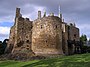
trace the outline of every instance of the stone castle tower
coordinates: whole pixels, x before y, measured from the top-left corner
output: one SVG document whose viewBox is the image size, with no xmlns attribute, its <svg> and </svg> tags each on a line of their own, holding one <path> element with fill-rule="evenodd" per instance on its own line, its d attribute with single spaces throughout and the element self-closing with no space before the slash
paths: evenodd
<svg viewBox="0 0 90 67">
<path fill-rule="evenodd" d="M 59 18 L 58 16 L 54 16 L 54 13 L 52 13 L 48 16 L 46 16 L 46 12 L 44 12 L 44 16 L 42 18 L 41 15 L 41 11 L 38 11 L 38 18 L 36 20 L 32 21 L 29 20 L 29 18 L 23 18 L 20 12 L 20 8 L 16 8 L 16 13 L 15 22 L 13 26 L 11 27 L 9 41 L 6 52 L 13 52 L 11 53 L 18 52 L 31 52 L 31 51 L 37 55 L 61 55 L 65 54 L 65 55 L 74 53 L 75 47 L 74 43 L 79 41 L 79 29 L 75 26 L 76 25 L 71 23 L 69 24 L 68 24 L 63 21 L 62 20 L 62 14 L 59 14 Z"/>
<path fill-rule="evenodd" d="M 63 46 L 59 44 L 62 44 L 62 25 L 61 27 L 62 22 L 61 19 L 57 18 L 59 17 L 53 16 L 50 16 L 46 17 L 40 18 L 34 21 L 33 23 L 33 27 L 32 31 L 33 29 L 32 34 L 32 46 L 33 44 L 32 49 L 35 53 L 36 54 L 63 54 L 62 47 Z"/>
</svg>

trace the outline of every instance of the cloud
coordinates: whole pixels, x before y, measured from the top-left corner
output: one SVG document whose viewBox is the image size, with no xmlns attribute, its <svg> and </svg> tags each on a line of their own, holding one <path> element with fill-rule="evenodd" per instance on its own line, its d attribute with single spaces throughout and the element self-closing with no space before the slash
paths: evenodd
<svg viewBox="0 0 90 67">
<path fill-rule="evenodd" d="M 61 11 L 66 22 L 71 22 L 69 21 L 75 22 L 78 27 L 80 28 L 82 34 L 83 33 L 84 33 L 90 37 L 89 35 L 90 27 L 88 27 L 88 24 L 90 24 L 89 20 L 90 22 L 90 0 L 0 0 L 0 6 L 1 4 L 0 9 L 0 23 L 14 22 L 15 15 L 15 11 L 16 7 L 20 7 L 21 9 L 22 16 L 27 17 L 29 17 L 31 21 L 32 20 L 33 20 L 37 18 L 37 11 L 40 10 L 41 10 L 43 13 L 45 9 L 48 15 L 51 11 L 52 12 L 56 14 L 54 15 L 58 15 L 58 6 L 61 5 Z M 85 28 L 85 29 L 83 28 L 84 26 Z M 87 27 L 89 28 L 86 28 Z"/>
<path fill-rule="evenodd" d="M 1 27 L 0 25 L 0 40 L 2 40 L 2 41 L 7 38 L 9 38 L 10 27 Z"/>
<path fill-rule="evenodd" d="M 87 35 L 87 38 L 90 39 L 90 25 L 88 24 L 80 24 L 76 26 L 79 28 L 80 28 L 80 36 L 83 34 Z"/>
<path fill-rule="evenodd" d="M 86 20 L 90 18 L 90 14 L 89 11 L 90 13 L 90 8 L 89 4 L 90 0 L 78 0 L 80 1 L 76 0 L 52 0 L 54 1 L 50 0 L 43 0 L 45 1 L 41 0 L 0 0 L 0 5 L 1 3 L 0 9 L 3 9 L 1 10 L 0 11 L 0 17 L 1 17 L 0 21 L 11 21 L 9 20 L 13 21 L 15 14 L 15 9 L 16 7 L 20 7 L 22 12 L 24 15 L 29 15 L 27 14 L 31 15 L 30 14 L 32 15 L 33 12 L 36 11 L 35 7 L 37 7 L 37 10 L 39 7 L 46 7 L 45 8 L 47 12 L 47 13 L 54 12 L 56 14 L 58 14 L 58 7 L 59 3 L 61 6 L 61 10 L 63 14 L 64 15 L 71 18 L 72 20 L 73 18 L 71 17 L 75 16 L 73 17 L 77 17 L 81 19 L 82 19 L 82 18 Z M 34 17 L 33 17 L 34 19 L 36 18 Z M 82 22 L 77 22 L 80 23 Z M 36 6 L 40 6 L 38 7 Z"/>
<path fill-rule="evenodd" d="M 8 27 L 0 27 L 0 34 L 8 34 L 10 30 L 10 28 Z"/>
</svg>

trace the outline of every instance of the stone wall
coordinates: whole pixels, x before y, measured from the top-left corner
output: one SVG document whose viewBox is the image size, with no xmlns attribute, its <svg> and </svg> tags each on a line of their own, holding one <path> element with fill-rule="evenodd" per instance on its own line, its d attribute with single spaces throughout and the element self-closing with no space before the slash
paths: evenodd
<svg viewBox="0 0 90 67">
<path fill-rule="evenodd" d="M 12 26 L 10 30 L 9 41 L 6 48 L 5 53 L 11 53 L 15 42 L 15 26 Z"/>
<path fill-rule="evenodd" d="M 50 17 L 44 17 L 40 19 L 38 19 L 33 22 L 32 37 L 32 48 L 33 52 L 36 52 L 34 53 L 38 55 L 43 54 L 48 54 L 46 55 L 51 54 L 63 54 L 62 47 L 62 32 L 61 25 L 61 21 L 58 17 L 52 16 L 48 16 Z"/>
<path fill-rule="evenodd" d="M 67 24 L 63 22 L 62 25 L 62 32 L 63 30 L 62 35 L 62 45 L 63 53 L 66 55 L 68 55 L 68 41 L 67 43 L 68 39 L 68 25 Z"/>
<path fill-rule="evenodd" d="M 69 39 L 72 40 L 79 41 L 79 29 L 74 26 L 69 26 Z"/>
<path fill-rule="evenodd" d="M 32 21 L 28 21 L 30 20 L 28 18 L 24 18 L 21 17 L 17 18 L 16 19 L 15 32 L 15 42 L 13 51 L 17 51 L 26 50 L 31 50 L 31 44 L 32 40 L 31 35 L 32 37 L 32 30 L 31 32 L 32 26 Z M 23 48 L 23 49 L 22 50 L 22 48 Z"/>
<path fill-rule="evenodd" d="M 67 55 L 71 52 L 70 51 L 73 53 L 74 49 L 74 45 L 71 47 L 67 46 L 70 44 L 68 44 L 68 40 L 73 41 L 73 40 L 78 41 L 79 41 L 79 29 L 76 27 L 72 25 L 67 25 L 67 23 L 63 22 L 62 19 L 56 16 L 54 16 L 54 14 L 49 15 L 51 16 L 46 16 L 46 13 L 44 17 L 41 17 L 41 13 L 39 10 L 38 14 L 38 18 L 36 20 L 32 21 L 29 20 L 29 18 L 23 18 L 20 12 L 20 8 L 17 8 L 16 11 L 15 23 L 14 24 L 11 28 L 10 33 L 9 42 L 7 48 L 7 50 L 6 51 L 14 53 L 17 52 L 28 52 L 32 51 L 37 55 L 47 55 L 52 54 L 50 55 L 54 54 L 56 55 L 60 54 L 63 55 L 63 54 Z M 73 49 L 70 49 L 71 48 Z"/>
<path fill-rule="evenodd" d="M 71 23 L 68 27 L 68 42 L 69 40 L 68 47 L 68 53 L 70 54 L 74 54 L 75 50 L 75 46 L 77 41 L 79 41 L 79 29 L 72 24 Z M 78 43 L 77 45 L 79 45 Z"/>
<path fill-rule="evenodd" d="M 18 52 L 24 50 L 22 51 L 31 50 L 32 36 L 32 21 L 29 20 L 29 18 L 23 18 L 20 12 L 20 9 L 18 8 L 17 7 L 16 12 L 15 22 L 10 31 L 10 34 L 9 41 L 7 49 L 9 49 L 6 51 Z M 14 49 L 10 49 L 10 45 L 11 47 Z"/>
</svg>

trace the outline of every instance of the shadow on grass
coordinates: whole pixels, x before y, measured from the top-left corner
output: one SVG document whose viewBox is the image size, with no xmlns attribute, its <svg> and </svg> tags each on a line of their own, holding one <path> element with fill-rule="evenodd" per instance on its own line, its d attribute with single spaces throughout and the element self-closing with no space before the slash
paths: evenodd
<svg viewBox="0 0 90 67">
<path fill-rule="evenodd" d="M 1 62 L 0 63 L 0 67 L 3 66 L 1 67 L 5 66 L 17 64 L 19 62 L 11 61 L 3 61 Z"/>
<path fill-rule="evenodd" d="M 28 64 L 21 67 L 90 67 L 90 62 L 73 62 L 61 61 L 40 61 L 32 64 Z"/>
<path fill-rule="evenodd" d="M 45 60 L 41 60 L 37 62 L 31 64 L 27 64 L 22 67 L 90 67 L 90 62 L 86 62 L 82 60 L 82 58 L 75 60 L 77 59 L 71 58 L 60 58 L 62 59 L 58 58 L 59 59 L 53 59 Z M 82 61 L 77 61 L 80 60 Z"/>
<path fill-rule="evenodd" d="M 20 67 L 90 67 L 90 54 L 84 54 L 86 55 L 82 54 L 80 55 L 67 56 L 59 57 L 50 59 L 46 59 L 42 60 L 44 59 L 40 60 L 36 60 L 24 62 L 20 61 L 21 62 L 17 61 L 11 61 L 13 60 L 7 61 L 1 61 L 0 63 L 0 67 L 17 67 L 15 66 Z"/>
</svg>

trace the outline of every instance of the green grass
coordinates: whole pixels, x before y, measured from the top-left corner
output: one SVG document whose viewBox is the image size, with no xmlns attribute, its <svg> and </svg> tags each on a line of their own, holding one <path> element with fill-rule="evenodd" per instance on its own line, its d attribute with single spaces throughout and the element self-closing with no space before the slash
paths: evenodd
<svg viewBox="0 0 90 67">
<path fill-rule="evenodd" d="M 40 60 L 36 60 L 24 62 L 20 61 L 9 60 L 5 61 L 0 61 L 0 67 L 90 67 L 90 53 L 86 53 L 88 54 L 81 54 L 69 56 L 65 56 L 56 58 L 48 59 Z"/>
</svg>

